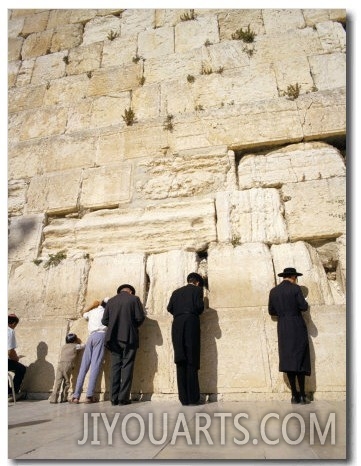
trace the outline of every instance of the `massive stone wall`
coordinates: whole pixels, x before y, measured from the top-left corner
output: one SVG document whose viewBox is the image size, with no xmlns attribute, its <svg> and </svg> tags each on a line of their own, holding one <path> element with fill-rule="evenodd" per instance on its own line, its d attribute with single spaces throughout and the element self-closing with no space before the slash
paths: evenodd
<svg viewBox="0 0 361 466">
<path fill-rule="evenodd" d="M 278 281 L 277 273 L 291 265 L 304 273 L 299 282 L 304 287 L 311 310 L 305 314 L 310 336 L 313 369 L 306 388 L 317 397 L 343 396 L 346 392 L 346 183 L 345 152 L 346 126 L 346 10 L 256 10 L 150 10 L 18 10 L 9 10 L 8 29 L 9 123 L 8 130 L 9 228 L 8 309 L 21 317 L 17 332 L 22 360 L 29 368 L 24 385 L 32 397 L 46 397 L 52 387 L 59 350 L 69 329 L 86 339 L 88 331 L 80 313 L 92 300 L 114 295 L 118 284 L 132 282 L 147 311 L 133 384 L 133 395 L 175 398 L 177 392 L 170 335 L 171 317 L 165 309 L 172 290 L 184 284 L 188 272 L 198 271 L 207 279 L 206 310 L 202 316 L 201 391 L 211 398 L 289 397 L 283 376 L 278 370 L 276 323 L 267 313 L 268 292 Z M 108 391 L 109 361 L 107 355 L 98 389 L 102 398 Z M 252 42 L 241 41 L 239 31 L 248 32 Z"/>
</svg>

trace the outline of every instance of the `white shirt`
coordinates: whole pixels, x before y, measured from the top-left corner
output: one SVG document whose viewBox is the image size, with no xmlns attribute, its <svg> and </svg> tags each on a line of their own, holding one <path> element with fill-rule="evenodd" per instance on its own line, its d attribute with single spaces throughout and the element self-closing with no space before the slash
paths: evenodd
<svg viewBox="0 0 361 466">
<path fill-rule="evenodd" d="M 8 327 L 8 351 L 12 349 L 15 349 L 17 346 L 16 340 L 15 333 L 14 329 Z"/>
<path fill-rule="evenodd" d="M 94 332 L 105 332 L 107 328 L 106 326 L 102 325 L 101 320 L 103 316 L 104 310 L 104 309 L 100 304 L 98 307 L 87 312 L 83 314 L 83 316 L 87 321 L 88 319 L 88 330 L 89 334 L 93 333 Z"/>
</svg>

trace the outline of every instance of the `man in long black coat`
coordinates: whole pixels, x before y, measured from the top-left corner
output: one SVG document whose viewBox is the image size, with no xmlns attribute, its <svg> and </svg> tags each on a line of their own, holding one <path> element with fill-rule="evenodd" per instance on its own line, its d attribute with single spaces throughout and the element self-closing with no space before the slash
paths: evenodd
<svg viewBox="0 0 361 466">
<path fill-rule="evenodd" d="M 167 309 L 173 316 L 172 331 L 172 340 L 174 352 L 174 360 L 177 370 L 177 380 L 179 400 L 184 405 L 200 404 L 200 392 L 198 376 L 198 371 L 200 367 L 200 324 L 199 315 L 204 311 L 203 286 L 203 279 L 198 273 L 190 273 L 187 278 L 187 285 L 175 290 L 172 294 Z"/>
<path fill-rule="evenodd" d="M 122 405 L 131 403 L 130 396 L 134 365 L 137 350 L 139 346 L 139 338 L 138 329 L 145 319 L 145 315 L 143 307 L 138 297 L 135 296 L 135 290 L 133 286 L 126 284 L 119 286 L 117 291 L 117 295 L 109 299 L 105 308 L 102 320 L 102 324 L 107 327 L 104 343 L 105 347 L 109 349 L 111 353 L 111 372 L 110 376 L 111 404 L 116 405 L 120 404 Z"/>
<path fill-rule="evenodd" d="M 283 277 L 283 281 L 269 292 L 269 301 L 268 310 L 270 315 L 278 317 L 277 329 L 278 337 L 279 365 L 279 372 L 286 372 L 291 387 L 292 395 L 291 402 L 305 404 L 309 403 L 305 393 L 305 376 L 311 375 L 311 369 L 308 332 L 305 322 L 301 313 L 308 309 L 308 304 L 303 295 L 301 288 L 297 283 L 297 277 L 304 274 L 297 272 L 295 268 L 289 267 L 277 275 Z M 299 393 L 296 387 L 296 377 L 299 385 Z"/>
</svg>

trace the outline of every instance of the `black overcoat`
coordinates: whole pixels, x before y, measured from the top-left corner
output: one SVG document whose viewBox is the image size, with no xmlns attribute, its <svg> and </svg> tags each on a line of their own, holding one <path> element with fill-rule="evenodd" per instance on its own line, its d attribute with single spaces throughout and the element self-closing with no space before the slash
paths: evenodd
<svg viewBox="0 0 361 466">
<path fill-rule="evenodd" d="M 107 301 L 102 320 L 102 324 L 107 327 L 104 344 L 110 350 L 117 347 L 117 342 L 127 343 L 131 348 L 139 348 L 139 342 L 138 327 L 142 324 L 145 319 L 145 315 L 143 307 L 138 297 L 130 294 L 122 290 L 121 292 Z"/>
<path fill-rule="evenodd" d="M 185 362 L 199 369 L 200 365 L 200 326 L 199 315 L 204 311 L 203 288 L 192 284 L 188 284 L 176 290 L 172 294 L 167 309 L 173 316 L 172 331 L 172 340 L 174 351 L 174 363 L 180 363 Z"/>
<path fill-rule="evenodd" d="M 279 372 L 300 372 L 310 376 L 311 370 L 309 343 L 307 327 L 301 312 L 308 310 L 308 304 L 304 297 L 300 286 L 284 279 L 282 282 L 271 290 L 269 294 L 269 301 L 268 310 L 270 315 L 278 317 L 277 329 L 278 335 L 279 367 Z"/>
</svg>

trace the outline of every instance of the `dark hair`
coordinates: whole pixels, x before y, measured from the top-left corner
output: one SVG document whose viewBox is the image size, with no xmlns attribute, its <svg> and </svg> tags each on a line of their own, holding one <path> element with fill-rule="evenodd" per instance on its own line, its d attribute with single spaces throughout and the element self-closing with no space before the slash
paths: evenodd
<svg viewBox="0 0 361 466">
<path fill-rule="evenodd" d="M 199 286 L 203 287 L 204 285 L 204 281 L 202 277 L 197 273 L 190 273 L 187 277 L 187 283 L 189 283 L 196 284 L 198 281 Z"/>
<path fill-rule="evenodd" d="M 65 339 L 66 343 L 74 343 L 77 339 L 77 335 L 74 333 L 69 333 L 66 337 Z"/>
<path fill-rule="evenodd" d="M 8 317 L 8 325 L 14 324 L 14 323 L 18 324 L 19 320 L 19 318 L 14 314 L 9 314 Z"/>
</svg>

